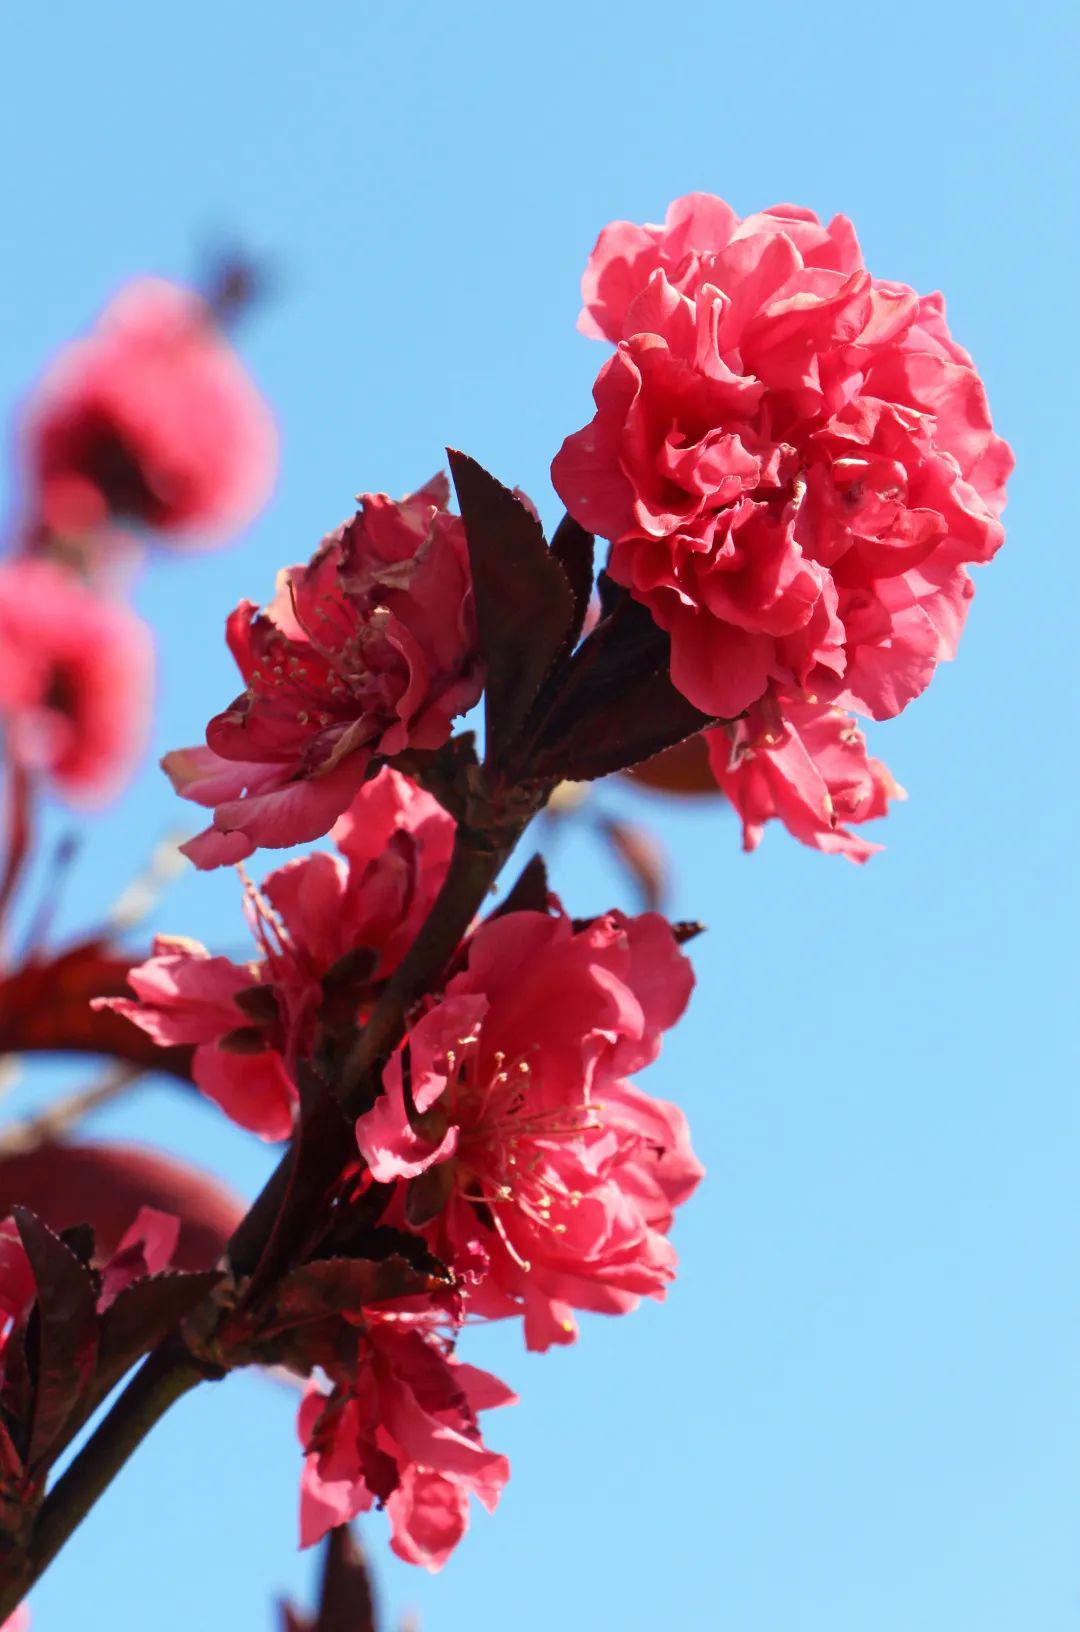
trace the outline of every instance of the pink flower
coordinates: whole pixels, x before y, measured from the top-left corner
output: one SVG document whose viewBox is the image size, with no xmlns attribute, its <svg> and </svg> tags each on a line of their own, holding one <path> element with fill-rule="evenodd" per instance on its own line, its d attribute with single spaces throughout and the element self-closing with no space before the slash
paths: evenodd
<svg viewBox="0 0 1080 1632">
<path fill-rule="evenodd" d="M 9 754 L 29 772 L 48 776 L 66 799 L 79 804 L 97 804 L 116 792 L 134 768 L 147 739 L 153 686 L 153 647 L 148 629 L 130 609 L 98 595 L 50 561 L 20 557 L 0 564 L 0 720 Z"/>
<path fill-rule="evenodd" d="M 276 434 L 269 410 L 200 296 L 159 279 L 146 278 L 130 284 L 113 300 L 88 336 L 65 349 L 43 381 L 29 406 L 23 436 L 32 508 L 47 532 L 60 537 L 84 537 L 114 520 L 129 520 L 166 536 L 193 533 L 220 536 L 238 530 L 257 512 L 270 492 L 276 464 Z"/>
<path fill-rule="evenodd" d="M 283 1044 L 273 991 L 263 986 L 257 963 L 239 965 L 224 957 L 213 957 L 201 943 L 185 937 L 157 936 L 151 957 L 127 975 L 136 997 L 95 999 L 95 1007 L 113 1009 L 131 1019 L 160 1046 L 195 1045 L 192 1073 L 196 1085 L 234 1121 L 267 1139 L 285 1139 L 291 1132 L 297 1096 L 281 1055 Z"/>
<path fill-rule="evenodd" d="M 209 723 L 207 747 L 167 754 L 164 765 L 180 795 L 214 808 L 213 826 L 183 848 L 199 867 L 212 867 L 244 858 L 260 845 L 282 847 L 317 838 L 342 814 L 362 783 L 374 758 L 441 746 L 449 737 L 452 719 L 478 701 L 483 681 L 466 541 L 461 519 L 446 512 L 446 478 L 440 477 L 398 504 L 383 495 L 365 494 L 355 517 L 328 537 L 308 565 L 281 573 L 276 598 L 264 612 L 244 601 L 229 619 L 226 634 L 247 688 L 230 708 Z"/>
<path fill-rule="evenodd" d="M 859 824 L 887 814 L 889 800 L 907 797 L 882 762 L 867 756 L 865 739 L 852 717 L 841 709 L 784 698 L 779 704 L 755 705 L 746 719 L 706 734 L 711 765 L 718 785 L 742 818 L 744 850 L 756 849 L 766 822 L 776 816 L 800 842 L 862 863 L 882 847 L 853 834 L 843 823 Z"/>
<path fill-rule="evenodd" d="M 303 1401 L 298 1424 L 306 1459 L 301 1485 L 301 1546 L 312 1546 L 330 1529 L 384 1502 L 391 1520 L 393 1549 L 400 1557 L 434 1571 L 442 1567 L 467 1528 L 470 1493 L 492 1512 L 510 1475 L 508 1460 L 484 1447 L 477 1422 L 478 1412 L 514 1402 L 516 1396 L 490 1374 L 457 1361 L 434 1329 L 401 1324 L 369 1313 L 356 1372 L 326 1395 L 313 1384 Z"/>
<path fill-rule="evenodd" d="M 24 1603 L 18 1607 L 0 1628 L 0 1632 L 28 1632 L 31 1624 L 29 1607 Z"/>
<path fill-rule="evenodd" d="M 410 1180 L 404 1217 L 424 1230 L 435 1254 L 479 1284 L 470 1295 L 469 1311 L 492 1317 L 524 1313 L 526 1343 L 535 1350 L 574 1340 L 574 1308 L 616 1313 L 632 1309 L 643 1295 L 662 1297 L 677 1262 L 668 1238 L 675 1208 L 690 1196 L 701 1175 L 680 1110 L 637 1089 L 625 1079 L 657 1056 L 662 1032 L 677 1021 L 689 997 L 693 977 L 666 921 L 652 913 L 630 920 L 615 912 L 576 932 L 568 917 L 520 911 L 486 922 L 471 938 L 465 967 L 449 982 L 444 997 L 419 1020 L 384 1074 L 385 1095 L 356 1124 L 359 1148 L 376 1181 Z"/>
<path fill-rule="evenodd" d="M 137 1281 L 163 1272 L 171 1266 L 179 1243 L 181 1221 L 178 1217 L 144 1205 L 102 1269 L 102 1283 L 98 1303 L 99 1313 L 108 1308 L 122 1291 Z"/>
<path fill-rule="evenodd" d="M 0 1361 L 8 1329 L 21 1319 L 34 1299 L 36 1287 L 34 1277 L 13 1218 L 0 1219 Z"/>
<path fill-rule="evenodd" d="M 329 983 L 344 998 L 354 1019 L 397 966 L 434 901 L 446 872 L 453 844 L 454 822 L 435 800 L 398 772 L 386 768 L 364 785 L 333 831 L 341 856 L 317 853 L 290 862 L 268 875 L 259 891 L 247 887 L 248 917 L 263 956 L 243 965 L 212 955 L 195 940 L 159 936 L 151 958 L 128 974 L 136 999 L 101 999 L 98 1004 L 124 1014 L 163 1046 L 194 1043 L 193 1077 L 198 1087 L 239 1124 L 268 1139 L 283 1139 L 291 1132 L 297 1099 L 294 1083 L 298 1060 L 310 1052 Z"/>
<path fill-rule="evenodd" d="M 949 336 L 942 300 L 867 274 L 851 224 L 839 216 L 825 228 L 810 211 L 784 204 L 740 221 L 722 200 L 698 193 L 673 203 L 663 227 L 615 223 L 602 233 L 585 274 L 583 328 L 618 344 L 595 384 L 595 419 L 565 442 L 552 467 L 555 486 L 576 520 L 613 541 L 608 569 L 672 636 L 672 678 L 704 712 L 731 719 L 760 699 L 769 685 L 883 718 L 897 713 L 926 686 L 938 661 L 953 656 L 973 589 L 964 564 L 988 561 L 1004 538 L 1000 520 L 1012 455 L 992 429 L 985 392 L 969 356 Z"/>
</svg>

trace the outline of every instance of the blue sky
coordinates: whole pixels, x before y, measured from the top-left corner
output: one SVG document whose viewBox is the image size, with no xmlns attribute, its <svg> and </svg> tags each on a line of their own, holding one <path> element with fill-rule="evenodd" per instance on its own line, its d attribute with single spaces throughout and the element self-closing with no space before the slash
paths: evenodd
<svg viewBox="0 0 1080 1632">
<path fill-rule="evenodd" d="M 517 1384 L 522 1403 L 492 1419 L 488 1438 L 511 1455 L 515 1474 L 497 1517 L 481 1517 L 442 1577 L 427 1578 L 390 1558 L 381 1518 L 366 1526 L 387 1603 L 419 1608 L 425 1632 L 676 1627 L 754 1632 L 1064 1632 L 1080 1622 L 1080 1114 L 1066 992 L 1076 984 L 1071 645 L 1076 602 L 1075 265 L 1075 28 L 1064 7 L 787 5 L 475 4 L 144 5 L 10 2 L 0 15 L 0 132 L 7 220 L 0 386 L 13 404 L 57 344 L 86 324 L 119 281 L 142 270 L 192 276 L 206 251 L 233 238 L 274 262 L 278 290 L 241 336 L 245 353 L 280 417 L 284 458 L 275 502 L 237 547 L 216 555 L 157 561 L 136 595 L 160 636 L 159 750 L 192 741 L 234 689 L 220 624 L 240 596 L 265 597 L 278 565 L 306 556 L 362 487 L 404 492 L 431 474 L 447 441 L 467 449 L 557 517 L 546 465 L 565 433 L 583 423 L 602 349 L 575 334 L 578 274 L 598 229 L 610 218 L 658 219 L 671 196 L 706 187 L 746 212 L 783 199 L 854 217 L 872 271 L 946 293 L 953 329 L 984 371 L 998 424 L 1017 452 L 1005 550 L 980 579 L 959 661 L 872 743 L 911 793 L 887 824 L 888 850 L 860 871 L 775 833 L 747 859 L 730 818 L 605 790 L 608 805 L 660 823 L 678 871 L 674 914 L 704 917 L 695 1005 L 648 1082 L 687 1107 L 710 1177 L 677 1228 L 684 1272 L 668 1303 L 619 1322 L 590 1320 L 576 1349 L 530 1358 L 510 1328 L 476 1335 L 469 1354 Z M 286 1391 L 240 1376 L 185 1401 L 141 1452 L 34 1596 L 37 1632 L 272 1626 L 271 1592 L 307 1589 L 312 1563 L 294 1552 L 297 1452 Z M 62 915 L 70 928 L 101 913 L 160 834 L 189 820 L 151 762 L 128 796 L 90 831 Z M 183 1150 L 253 1192 L 269 1158 L 209 1110 L 154 1086 L 97 1125 Z M 243 938 L 234 881 L 188 875 L 167 895 L 156 922 L 234 949 Z M 625 900 L 622 883 L 584 840 L 556 854 L 555 879 L 575 913 Z"/>
</svg>

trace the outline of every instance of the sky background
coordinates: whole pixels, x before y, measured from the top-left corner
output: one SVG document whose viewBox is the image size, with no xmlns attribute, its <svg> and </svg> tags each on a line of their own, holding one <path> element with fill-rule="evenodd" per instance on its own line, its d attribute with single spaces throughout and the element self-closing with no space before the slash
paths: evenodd
<svg viewBox="0 0 1080 1632">
<path fill-rule="evenodd" d="M 1074 27 L 1065 7 L 708 5 L 329 3 L 284 6 L 8 0 L 0 12 L 0 128 L 6 229 L 0 386 L 14 404 L 47 359 L 133 273 L 194 277 L 214 247 L 234 240 L 274 263 L 277 289 L 239 339 L 281 422 L 282 466 L 275 501 L 242 541 L 220 554 L 156 560 L 136 596 L 160 636 L 160 699 L 155 751 L 191 742 L 236 690 L 220 627 L 238 598 L 266 598 L 277 566 L 304 558 L 362 488 L 405 492 L 432 474 L 447 442 L 463 447 L 557 518 L 546 467 L 565 433 L 584 422 L 603 349 L 575 334 L 578 276 L 597 231 L 612 217 L 659 220 L 672 196 L 708 188 L 745 213 L 783 199 L 854 217 L 871 271 L 947 295 L 952 329 L 984 371 L 997 423 L 1017 452 L 1005 550 L 983 572 L 959 661 L 872 743 L 911 794 L 887 821 L 887 851 L 863 869 L 803 849 L 779 830 L 745 858 L 733 820 L 714 805 L 686 810 L 605 786 L 603 804 L 660 825 L 677 873 L 672 915 L 702 917 L 696 1003 L 645 1083 L 686 1106 L 709 1178 L 676 1226 L 683 1273 L 668 1302 L 619 1321 L 588 1319 L 575 1349 L 528 1357 L 513 1327 L 470 1335 L 464 1353 L 517 1385 L 522 1403 L 488 1418 L 487 1440 L 510 1455 L 515 1473 L 497 1516 L 482 1515 L 441 1577 L 394 1561 L 381 1516 L 365 1525 L 386 1604 L 419 1611 L 425 1632 L 688 1628 L 733 1632 L 1057 1632 L 1080 1628 L 1080 1112 L 1066 990 L 1075 984 L 1073 646 L 1076 611 L 1076 280 Z M 288 1391 L 242 1375 L 184 1400 L 143 1447 L 33 1597 L 35 1632 L 272 1628 L 274 1592 L 307 1593 L 314 1562 L 294 1551 L 298 1452 Z M 68 929 L 95 922 L 163 832 L 191 822 L 151 760 L 127 797 L 90 829 L 61 914 Z M 158 1085 L 96 1124 L 189 1154 L 252 1195 L 273 1157 L 209 1108 Z M 187 873 L 161 904 L 155 923 L 235 952 L 245 945 L 234 878 Z M 556 849 L 554 879 L 575 914 L 630 901 L 624 883 L 584 835 Z M 39 1073 L 15 1105 L 41 1098 Z"/>
</svg>

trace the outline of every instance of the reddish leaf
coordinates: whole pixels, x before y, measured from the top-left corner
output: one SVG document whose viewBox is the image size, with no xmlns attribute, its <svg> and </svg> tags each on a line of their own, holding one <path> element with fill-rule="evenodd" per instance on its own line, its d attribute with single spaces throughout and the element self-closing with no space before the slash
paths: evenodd
<svg viewBox="0 0 1080 1632">
<path fill-rule="evenodd" d="M 97 1357 L 96 1287 L 92 1276 L 63 1242 L 26 1208 L 15 1207 L 13 1214 L 36 1281 L 36 1353 L 34 1357 L 34 1410 L 27 1462 L 31 1466 L 45 1459 L 91 1384 Z"/>
<path fill-rule="evenodd" d="M 539 522 L 518 498 L 467 455 L 448 449 L 451 468 L 467 536 L 481 641 L 487 664 L 485 703 L 486 734 L 485 761 L 491 769 L 503 769 L 546 676 L 575 638 L 575 598 L 565 570 L 547 545 Z"/>
<path fill-rule="evenodd" d="M 330 1531 L 325 1540 L 319 1609 L 315 1617 L 303 1616 L 287 1604 L 282 1604 L 283 1632 L 377 1632 L 375 1601 L 362 1549 L 350 1526 L 345 1525 Z"/>
<path fill-rule="evenodd" d="M 670 677 L 670 642 L 643 608 L 623 599 L 577 650 L 555 707 L 544 721 L 533 763 L 535 774 L 542 779 L 585 781 L 617 771 L 654 755 L 715 722 L 700 712 L 674 686 Z"/>
<path fill-rule="evenodd" d="M 549 889 L 546 866 L 541 856 L 537 853 L 528 862 L 503 900 L 489 916 L 493 919 L 518 911 L 548 912 Z"/>
<path fill-rule="evenodd" d="M 429 1291 L 433 1277 L 416 1269 L 403 1256 L 393 1255 L 379 1261 L 337 1258 L 312 1262 L 294 1270 L 284 1278 L 274 1299 L 274 1312 L 266 1329 L 276 1331 L 335 1314 L 358 1313 L 364 1306 Z"/>
<path fill-rule="evenodd" d="M 180 1218 L 181 1232 L 173 1263 L 180 1270 L 204 1270 L 214 1265 L 244 1211 L 244 1204 L 210 1176 L 175 1159 L 149 1149 L 122 1144 L 77 1144 L 49 1143 L 32 1150 L 0 1159 L 0 1217 L 19 1204 L 29 1207 L 56 1232 L 87 1222 L 93 1228 L 99 1260 L 110 1257 L 142 1206 L 150 1206 Z"/>
<path fill-rule="evenodd" d="M 580 636 L 588 611 L 593 588 L 594 574 L 593 566 L 594 538 L 567 514 L 557 528 L 551 540 L 551 552 L 561 564 L 570 586 L 574 604 L 574 615 L 570 643 L 575 645 Z"/>
<path fill-rule="evenodd" d="M 711 796 L 719 799 L 721 795 L 710 765 L 705 738 L 699 734 L 687 738 L 656 756 L 629 769 L 626 774 L 636 782 L 658 791 L 685 796 Z"/>
<path fill-rule="evenodd" d="M 131 996 L 126 973 L 142 959 L 112 953 L 99 940 L 75 944 L 51 959 L 34 955 L 0 982 L 0 1054 L 43 1051 L 78 1052 L 105 1055 L 148 1069 L 165 1072 L 190 1081 L 191 1047 L 160 1048 L 129 1020 L 111 1010 L 97 1011 L 90 1009 L 91 998 L 111 996 Z"/>
<path fill-rule="evenodd" d="M 154 1347 L 177 1326 L 213 1288 L 221 1278 L 214 1270 L 187 1274 L 171 1271 L 138 1280 L 120 1292 L 101 1318 L 98 1368 L 94 1386 L 95 1397 L 102 1398 L 137 1359 Z"/>
<path fill-rule="evenodd" d="M 705 931 L 706 927 L 702 922 L 694 920 L 678 920 L 671 924 L 672 933 L 677 944 L 681 946 L 696 938 Z"/>
<path fill-rule="evenodd" d="M 658 841 L 646 828 L 617 818 L 604 816 L 598 819 L 599 830 L 608 841 L 616 858 L 633 880 L 644 908 L 650 911 L 661 911 L 666 897 L 668 884 L 668 871 L 665 853 Z"/>
</svg>

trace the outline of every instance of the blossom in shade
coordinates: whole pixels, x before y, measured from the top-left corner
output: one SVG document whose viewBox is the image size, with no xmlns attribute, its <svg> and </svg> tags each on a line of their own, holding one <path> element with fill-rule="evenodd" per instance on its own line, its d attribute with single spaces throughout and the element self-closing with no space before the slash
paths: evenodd
<svg viewBox="0 0 1080 1632">
<path fill-rule="evenodd" d="M 207 747 L 171 752 L 163 763 L 179 794 L 214 809 L 213 826 L 183 848 L 198 866 L 211 867 L 242 859 L 259 846 L 283 847 L 322 836 L 350 804 L 375 758 L 442 746 L 450 734 L 452 720 L 479 700 L 483 680 L 466 540 L 460 518 L 447 512 L 448 486 L 439 476 L 423 489 L 398 503 L 380 494 L 364 495 L 354 518 L 328 536 L 309 564 L 282 572 L 274 601 L 263 611 L 244 601 L 228 619 L 227 639 L 246 686 L 242 694 L 207 726 Z"/>
<path fill-rule="evenodd" d="M 330 1529 L 379 1503 L 386 1506 L 392 1529 L 392 1548 L 402 1559 L 438 1570 L 467 1530 L 470 1493 L 492 1512 L 509 1477 L 509 1462 L 483 1445 L 477 1419 L 480 1411 L 514 1402 L 515 1396 L 496 1377 L 453 1358 L 448 1342 L 423 1318 L 414 1324 L 368 1314 L 354 1371 L 325 1394 L 317 1384 L 310 1387 L 300 1409 L 299 1432 L 306 1459 L 301 1484 L 300 1518 L 301 1546 L 313 1545 Z"/>
<path fill-rule="evenodd" d="M 680 1017 L 690 994 L 693 974 L 666 921 L 654 913 L 631 919 L 614 912 L 578 929 L 561 913 L 513 912 L 485 922 L 470 938 L 465 963 L 386 1068 L 383 1095 L 357 1123 L 359 1149 L 376 1181 L 408 1180 L 404 1218 L 423 1230 L 435 1255 L 470 1279 L 469 1312 L 492 1317 L 523 1313 L 527 1345 L 534 1350 L 574 1340 L 574 1308 L 617 1313 L 632 1309 L 643 1295 L 662 1297 L 675 1272 L 676 1257 L 667 1237 L 675 1209 L 691 1194 L 701 1175 L 681 1111 L 626 1080 L 657 1056 L 662 1033 Z"/>
<path fill-rule="evenodd" d="M 128 607 L 99 595 L 51 561 L 26 557 L 0 563 L 0 723 L 7 752 L 27 773 L 44 775 L 71 803 L 97 804 L 116 792 L 133 770 L 147 739 L 153 688 L 153 647 L 149 630 Z"/>
<path fill-rule="evenodd" d="M 565 442 L 552 467 L 555 485 L 575 520 L 612 541 L 608 570 L 672 636 L 672 679 L 693 704 L 714 717 L 734 719 L 772 688 L 882 718 L 895 715 L 927 685 L 938 662 L 954 655 L 973 587 L 965 565 L 988 561 L 1004 538 L 1000 516 L 1013 457 L 993 431 L 983 385 L 968 354 L 949 335 L 942 299 L 868 274 L 852 226 L 841 216 L 824 227 L 811 211 L 784 204 L 741 220 L 716 197 L 696 193 L 673 203 L 663 226 L 611 225 L 601 234 L 585 274 L 583 329 L 617 344 L 595 383 L 596 417 Z"/>
<path fill-rule="evenodd" d="M 756 849 L 767 821 L 776 817 L 802 843 L 862 863 L 882 847 L 849 830 L 853 826 L 887 814 L 889 801 L 907 796 L 882 762 L 867 755 L 865 739 L 855 720 L 842 709 L 788 698 L 776 705 L 770 698 L 769 705 L 755 705 L 745 719 L 706 734 L 711 767 L 718 785 L 742 819 L 744 849 Z"/>
<path fill-rule="evenodd" d="M 157 278 L 133 281 L 115 297 L 89 335 L 65 349 L 38 388 L 28 408 L 22 432 L 32 525 L 61 538 L 82 538 L 117 520 L 133 522 L 168 539 L 222 536 L 242 527 L 267 498 L 276 468 L 276 431 L 267 405 L 218 327 L 206 303 L 194 292 Z"/>
<path fill-rule="evenodd" d="M 102 999 L 98 1002 L 125 1015 L 162 1045 L 194 1044 L 193 1076 L 197 1086 L 239 1124 L 271 1140 L 289 1136 L 297 1103 L 295 1080 L 298 1061 L 310 1052 L 329 990 L 339 1000 L 343 991 L 353 1024 L 401 959 L 431 907 L 449 865 L 455 824 L 434 799 L 401 774 L 386 767 L 363 786 L 332 832 L 341 854 L 316 853 L 290 862 L 269 874 L 259 890 L 246 886 L 247 914 L 261 955 L 246 964 L 211 955 L 200 943 L 179 937 L 158 937 L 151 958 L 128 973 L 135 998 Z"/>
</svg>

